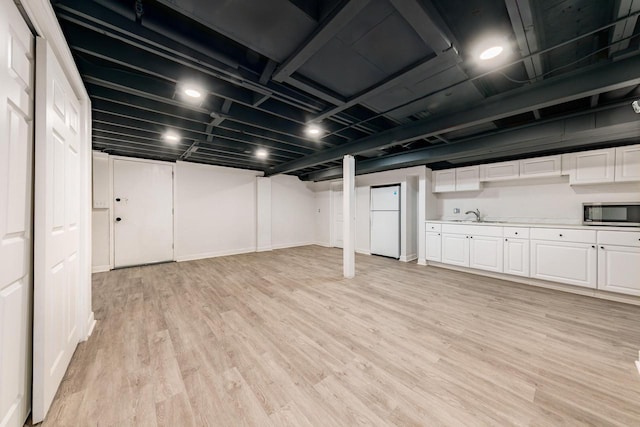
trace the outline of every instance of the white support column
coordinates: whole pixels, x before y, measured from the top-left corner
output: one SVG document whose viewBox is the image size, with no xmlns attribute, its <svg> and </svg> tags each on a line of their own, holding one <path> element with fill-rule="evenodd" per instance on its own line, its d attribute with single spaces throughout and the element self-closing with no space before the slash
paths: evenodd
<svg viewBox="0 0 640 427">
<path fill-rule="evenodd" d="M 344 278 L 353 278 L 355 275 L 355 160 L 353 156 L 345 155 L 343 161 L 343 256 Z"/>
<path fill-rule="evenodd" d="M 426 217 L 427 191 L 427 185 L 426 168 L 424 168 L 419 176 L 418 191 L 418 264 L 422 265 L 426 265 L 426 229 L 425 225 Z"/>
<path fill-rule="evenodd" d="M 272 213 L 271 198 L 272 194 L 271 189 L 271 179 L 267 177 L 257 177 L 257 221 L 256 228 L 257 232 L 256 243 L 256 250 L 259 252 L 272 250 L 272 232 L 271 228 L 272 222 Z"/>
</svg>

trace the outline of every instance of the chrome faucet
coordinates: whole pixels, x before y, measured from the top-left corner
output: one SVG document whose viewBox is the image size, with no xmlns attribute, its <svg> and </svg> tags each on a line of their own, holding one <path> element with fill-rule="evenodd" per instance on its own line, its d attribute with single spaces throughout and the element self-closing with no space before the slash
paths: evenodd
<svg viewBox="0 0 640 427">
<path fill-rule="evenodd" d="M 476 217 L 476 222 L 480 222 L 481 221 L 480 217 L 480 213 L 479 209 L 474 210 L 476 211 L 468 211 L 464 214 L 466 215 L 470 214 L 474 214 Z"/>
</svg>

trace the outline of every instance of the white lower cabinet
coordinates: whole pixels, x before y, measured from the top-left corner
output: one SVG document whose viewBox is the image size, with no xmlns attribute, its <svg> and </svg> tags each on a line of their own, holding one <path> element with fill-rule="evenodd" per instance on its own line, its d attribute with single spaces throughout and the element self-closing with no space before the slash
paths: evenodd
<svg viewBox="0 0 640 427">
<path fill-rule="evenodd" d="M 529 240 L 524 239 L 504 238 L 504 273 L 514 275 L 529 277 L 530 268 L 529 267 L 530 260 L 529 249 Z"/>
<path fill-rule="evenodd" d="M 539 279 L 592 288 L 596 288 L 597 282 L 597 250 L 595 244 L 558 241 L 531 240 L 531 277 Z"/>
<path fill-rule="evenodd" d="M 598 254 L 598 289 L 614 292 L 636 295 L 640 295 L 640 248 L 634 247 L 605 245 L 601 245 Z"/>
<path fill-rule="evenodd" d="M 493 237 L 473 235 L 469 237 L 469 244 L 470 248 L 469 255 L 469 267 L 496 272 L 503 272 L 503 246 L 502 237 Z"/>
<path fill-rule="evenodd" d="M 434 232 L 426 231 L 426 259 L 430 261 L 441 262 L 442 258 L 441 253 L 442 255 L 442 240 L 440 232 Z"/>
<path fill-rule="evenodd" d="M 442 233 L 442 262 L 449 264 L 467 267 L 469 267 L 469 240 L 468 236 L 460 234 L 454 234 Z"/>
</svg>

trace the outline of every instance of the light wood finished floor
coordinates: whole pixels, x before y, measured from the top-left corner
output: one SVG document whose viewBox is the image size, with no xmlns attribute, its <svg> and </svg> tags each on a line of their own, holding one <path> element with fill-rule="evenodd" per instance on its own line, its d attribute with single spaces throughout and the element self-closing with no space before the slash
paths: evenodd
<svg viewBox="0 0 640 427">
<path fill-rule="evenodd" d="M 270 252 L 128 269 L 94 275 L 94 307 L 98 325 L 89 341 L 79 346 L 46 422 L 45 426 L 225 426 L 484 425 L 559 425 L 640 426 L 640 378 L 634 364 L 640 349 L 640 307 L 622 304 L 372 256 L 357 256 L 357 278 L 348 281 L 341 278 L 341 250 L 311 246 Z"/>
</svg>

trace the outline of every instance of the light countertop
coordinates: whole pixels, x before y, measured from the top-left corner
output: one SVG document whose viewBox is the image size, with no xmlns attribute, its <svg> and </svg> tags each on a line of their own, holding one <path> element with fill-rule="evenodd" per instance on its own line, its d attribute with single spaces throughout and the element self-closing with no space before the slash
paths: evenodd
<svg viewBox="0 0 640 427">
<path fill-rule="evenodd" d="M 640 232 L 640 227 L 636 226 L 625 227 L 615 226 L 587 226 L 579 224 L 565 224 L 543 223 L 524 223 L 520 222 L 486 221 L 481 222 L 469 221 L 441 220 L 427 220 L 426 223 L 434 223 L 445 224 L 462 225 L 485 226 L 515 227 L 534 228 L 550 228 L 573 229 L 579 229 L 601 231 L 617 231 Z"/>
</svg>

